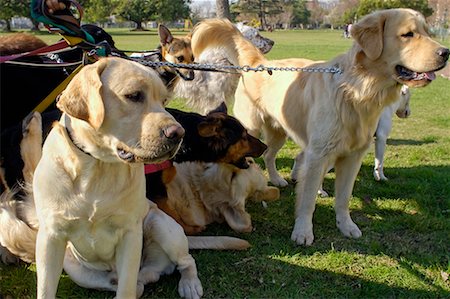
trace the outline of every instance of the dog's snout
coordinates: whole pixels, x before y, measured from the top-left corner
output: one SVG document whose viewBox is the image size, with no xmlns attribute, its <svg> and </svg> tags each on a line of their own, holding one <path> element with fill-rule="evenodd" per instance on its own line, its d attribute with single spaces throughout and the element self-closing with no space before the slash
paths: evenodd
<svg viewBox="0 0 450 299">
<path fill-rule="evenodd" d="M 437 49 L 437 54 L 440 56 L 446 61 L 448 60 L 450 53 L 449 49 L 447 48 L 442 48 L 444 47 Z"/>
<path fill-rule="evenodd" d="M 179 125 L 171 125 L 162 130 L 164 134 L 168 139 L 178 139 L 182 138 L 185 134 L 185 132 L 184 128 Z"/>
</svg>

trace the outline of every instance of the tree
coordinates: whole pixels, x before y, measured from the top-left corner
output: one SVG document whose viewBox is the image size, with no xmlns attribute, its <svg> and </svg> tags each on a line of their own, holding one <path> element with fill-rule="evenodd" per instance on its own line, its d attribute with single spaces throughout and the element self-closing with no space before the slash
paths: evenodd
<svg viewBox="0 0 450 299">
<path fill-rule="evenodd" d="M 297 1 L 293 1 L 293 18 L 292 23 L 296 25 L 300 24 L 304 24 L 308 23 L 309 17 L 311 16 L 311 12 L 307 9 L 305 0 L 295 0 Z"/>
<path fill-rule="evenodd" d="M 404 7 L 410 8 L 418 11 L 422 13 L 426 17 L 433 15 L 433 9 L 428 6 L 428 0 L 413 0 L 415 1 L 407 0 L 391 0 L 387 1 L 379 0 L 361 0 L 357 10 L 358 17 L 361 17 L 372 12 L 376 10 L 385 9 L 399 8 Z"/>
<path fill-rule="evenodd" d="M 226 18 L 230 20 L 231 20 L 231 16 L 229 3 L 228 0 L 216 0 L 216 16 L 219 18 Z"/>
<path fill-rule="evenodd" d="M 282 6 L 281 1 L 277 0 L 242 0 L 233 5 L 234 12 L 241 14 L 252 14 L 257 16 L 260 22 L 262 28 L 265 29 L 266 27 L 266 15 L 274 15 L 282 13 Z"/>
<path fill-rule="evenodd" d="M 157 20 L 161 22 L 168 22 L 183 19 L 189 18 L 190 13 L 190 9 L 189 5 L 191 0 L 155 0 L 156 11 L 154 14 Z"/>
<path fill-rule="evenodd" d="M 120 4 L 120 0 L 87 0 L 83 1 L 84 13 L 83 21 L 92 23 L 93 22 L 98 22 L 102 23 L 106 22 Z"/>
<path fill-rule="evenodd" d="M 145 30 L 142 26 L 143 22 L 148 20 L 155 19 L 156 15 L 156 8 L 155 1 L 147 0 L 128 0 L 122 2 L 117 9 L 119 15 L 123 18 L 130 21 L 135 22 L 136 26 L 135 30 Z"/>
<path fill-rule="evenodd" d="M 119 15 L 125 19 L 129 20 L 136 23 L 136 30 L 144 30 L 142 26 L 142 22 L 153 20 L 156 20 L 160 22 L 178 20 L 188 18 L 190 14 L 190 10 L 189 6 L 190 0 L 128 0 L 124 1 L 122 0 L 117 9 Z"/>
<path fill-rule="evenodd" d="M 0 0 L 0 19 L 3 19 L 6 23 L 6 31 L 11 31 L 11 18 L 16 17 L 30 17 L 30 0 Z"/>
</svg>

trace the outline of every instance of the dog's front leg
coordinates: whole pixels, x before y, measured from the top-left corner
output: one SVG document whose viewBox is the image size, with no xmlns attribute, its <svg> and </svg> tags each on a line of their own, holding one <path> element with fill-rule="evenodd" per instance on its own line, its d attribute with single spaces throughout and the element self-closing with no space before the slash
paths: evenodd
<svg viewBox="0 0 450 299">
<path fill-rule="evenodd" d="M 336 218 L 336 222 L 337 226 L 345 236 L 350 237 L 357 238 L 361 237 L 362 233 L 356 224 L 351 220 L 349 209 L 349 202 L 355 181 L 361 165 L 365 150 L 353 153 L 349 156 L 337 160 L 335 167 L 336 174 L 335 185 L 336 200 L 335 204 Z"/>
<path fill-rule="evenodd" d="M 117 294 L 116 293 L 117 298 L 137 298 L 137 294 L 138 274 L 140 266 L 143 239 L 142 228 L 142 222 L 138 221 L 133 228 L 126 232 L 117 247 L 116 259 L 118 279 Z"/>
<path fill-rule="evenodd" d="M 316 195 L 322 181 L 328 162 L 325 157 L 316 157 L 313 152 L 309 152 L 305 150 L 303 167 L 299 173 L 299 180 L 296 186 L 296 192 L 297 196 L 296 205 L 296 214 L 295 225 L 291 237 L 291 239 L 299 245 L 311 245 L 314 239 L 312 219 L 315 208 L 315 203 Z"/>
<path fill-rule="evenodd" d="M 41 226 L 38 231 L 36 243 L 36 257 L 37 279 L 37 298 L 55 298 L 57 290 L 59 279 L 62 272 L 66 245 L 66 241 L 64 238 L 58 237 L 53 233 L 46 230 L 45 226 L 46 224 L 41 222 Z"/>
</svg>

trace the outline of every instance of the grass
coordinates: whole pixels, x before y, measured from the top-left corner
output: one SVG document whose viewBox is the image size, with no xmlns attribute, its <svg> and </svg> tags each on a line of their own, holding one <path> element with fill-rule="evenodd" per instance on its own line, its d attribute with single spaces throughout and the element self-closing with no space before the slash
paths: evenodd
<svg viewBox="0 0 450 299">
<path fill-rule="evenodd" d="M 390 180 L 386 182 L 375 182 L 372 176 L 373 148 L 367 153 L 356 182 L 351 203 L 352 217 L 363 232 L 361 239 L 349 239 L 342 236 L 334 224 L 333 198 L 318 198 L 314 219 L 315 242 L 309 247 L 298 247 L 289 239 L 294 222 L 294 189 L 292 185 L 282 189 L 280 201 L 269 203 L 266 209 L 256 203 L 249 203 L 248 208 L 253 220 L 254 231 L 249 234 L 236 234 L 224 225 L 215 224 L 207 228 L 206 235 L 233 235 L 249 240 L 253 247 L 243 252 L 223 251 L 192 251 L 207 298 L 296 298 L 300 297 L 355 298 L 450 298 L 450 282 L 444 278 L 450 270 L 450 82 L 439 76 L 429 87 L 412 90 L 411 115 L 409 119 L 394 119 L 394 126 L 388 142 L 385 160 L 385 174 Z M 352 41 L 341 38 L 340 31 L 279 31 L 264 34 L 277 42 L 268 56 L 273 59 L 296 56 L 317 59 L 329 59 L 349 48 Z M 21 298 L 35 297 L 35 265 L 22 264 L 18 266 L 0 266 L 0 294 Z M 154 31 L 140 33 L 122 30 L 110 31 L 119 48 L 137 50 L 154 49 L 159 39 Z M 111 298 L 113 293 L 86 290 L 76 285 L 64 274 L 59 283 L 58 298 Z M 144 298 L 177 298 L 178 273 L 162 278 L 159 282 L 146 286 Z M 284 177 L 289 177 L 293 159 L 300 149 L 290 141 L 283 147 L 276 164 Z M 324 186 L 333 195 L 334 174 L 326 175 Z M 56 36 L 40 35 L 51 43 L 56 40 Z M 170 104 L 175 107 L 183 107 L 181 100 Z"/>
</svg>

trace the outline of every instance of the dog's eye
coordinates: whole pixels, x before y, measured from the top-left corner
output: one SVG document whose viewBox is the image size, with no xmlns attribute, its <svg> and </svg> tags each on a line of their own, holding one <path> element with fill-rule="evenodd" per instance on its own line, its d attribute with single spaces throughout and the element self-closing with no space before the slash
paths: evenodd
<svg viewBox="0 0 450 299">
<path fill-rule="evenodd" d="M 405 34 L 400 35 L 405 38 L 413 37 L 414 35 L 414 33 L 410 31 L 411 32 L 409 32 Z"/>
<path fill-rule="evenodd" d="M 178 56 L 177 58 L 178 62 L 183 62 L 184 60 L 184 56 Z"/>
<path fill-rule="evenodd" d="M 129 100 L 133 102 L 142 102 L 144 101 L 144 97 L 143 93 L 138 91 L 139 92 L 129 93 L 131 94 L 126 94 L 125 97 Z"/>
</svg>

